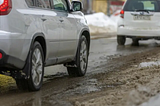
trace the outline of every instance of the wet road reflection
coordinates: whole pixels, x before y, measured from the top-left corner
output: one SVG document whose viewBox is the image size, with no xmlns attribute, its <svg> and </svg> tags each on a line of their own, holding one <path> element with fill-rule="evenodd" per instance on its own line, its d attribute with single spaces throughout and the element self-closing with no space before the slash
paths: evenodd
<svg viewBox="0 0 160 106">
<path fill-rule="evenodd" d="M 32 103 L 32 106 L 42 106 L 42 100 L 41 95 L 41 91 L 37 93 L 36 92 L 35 97 Z"/>
</svg>

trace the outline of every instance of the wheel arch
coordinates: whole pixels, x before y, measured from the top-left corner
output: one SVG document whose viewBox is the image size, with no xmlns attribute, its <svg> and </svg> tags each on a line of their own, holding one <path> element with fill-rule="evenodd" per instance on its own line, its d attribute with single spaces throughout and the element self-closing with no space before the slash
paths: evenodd
<svg viewBox="0 0 160 106">
<path fill-rule="evenodd" d="M 47 49 L 47 47 L 45 39 L 45 35 L 42 33 L 36 33 L 32 38 L 31 44 L 30 47 L 30 51 L 32 49 L 32 45 L 33 45 L 35 41 L 37 41 L 41 44 L 44 54 L 44 61 L 46 59 Z"/>
<path fill-rule="evenodd" d="M 73 60 L 76 60 L 76 56 L 80 42 L 81 37 L 84 35 L 86 37 L 88 44 L 88 48 L 90 51 L 90 33 L 89 29 L 83 29 L 80 34 L 79 37 L 77 48 L 75 56 L 75 59 Z M 89 51 L 88 54 L 89 56 Z"/>
<path fill-rule="evenodd" d="M 88 43 L 88 48 L 90 50 L 90 41 L 92 40 L 90 39 L 90 32 L 89 29 L 83 29 L 79 37 L 79 39 L 81 38 L 81 36 L 83 36 L 84 35 L 86 38 Z M 78 45 L 79 45 L 79 42 L 78 42 Z M 80 40 L 79 40 L 80 41 Z"/>
<path fill-rule="evenodd" d="M 28 60 L 33 46 L 35 41 L 37 41 L 41 44 L 44 54 L 44 60 L 46 58 L 47 48 L 47 47 L 45 39 L 45 35 L 42 33 L 36 33 L 36 35 L 35 33 L 31 39 L 33 39 L 31 41 L 29 50 L 28 55 L 26 59 L 26 60 L 23 70 L 22 68 L 23 72 L 24 74 L 25 72 L 25 78 L 27 78 L 27 80 L 30 76 L 30 71 L 27 71 L 30 70 L 31 67 L 29 65 L 28 67 L 27 61 L 30 61 Z"/>
</svg>

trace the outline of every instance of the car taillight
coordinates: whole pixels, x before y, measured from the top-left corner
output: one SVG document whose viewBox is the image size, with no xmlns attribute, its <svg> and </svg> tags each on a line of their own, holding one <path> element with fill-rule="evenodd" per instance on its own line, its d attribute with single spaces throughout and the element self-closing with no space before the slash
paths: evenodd
<svg viewBox="0 0 160 106">
<path fill-rule="evenodd" d="M 121 10 L 120 15 L 121 18 L 124 18 L 124 10 Z"/>
<path fill-rule="evenodd" d="M 12 8 L 12 4 L 11 0 L 0 0 L 0 15 L 6 15 L 10 13 L 8 12 L 10 12 Z"/>
<path fill-rule="evenodd" d="M 1 52 L 0 54 L 0 58 L 1 60 L 3 56 Z"/>
</svg>

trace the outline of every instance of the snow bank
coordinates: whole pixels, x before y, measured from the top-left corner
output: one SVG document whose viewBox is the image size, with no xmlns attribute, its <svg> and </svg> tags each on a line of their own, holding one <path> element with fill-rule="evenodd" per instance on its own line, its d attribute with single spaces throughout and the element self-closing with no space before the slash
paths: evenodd
<svg viewBox="0 0 160 106">
<path fill-rule="evenodd" d="M 85 16 L 86 20 L 87 18 L 87 22 L 89 26 L 90 30 L 92 34 L 104 33 L 108 33 L 117 32 L 117 23 L 113 21 L 110 17 L 107 16 L 103 13 L 94 13 L 96 14 L 86 15 Z"/>
</svg>

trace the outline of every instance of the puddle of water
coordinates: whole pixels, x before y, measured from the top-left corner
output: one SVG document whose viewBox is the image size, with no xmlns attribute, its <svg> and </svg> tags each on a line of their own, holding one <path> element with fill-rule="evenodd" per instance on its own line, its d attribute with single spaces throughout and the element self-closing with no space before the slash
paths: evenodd
<svg viewBox="0 0 160 106">
<path fill-rule="evenodd" d="M 74 90 L 76 94 L 85 94 L 97 91 L 99 91 L 101 90 L 96 87 L 97 86 L 92 86 L 91 85 L 87 86 L 79 87 Z"/>
<path fill-rule="evenodd" d="M 45 76 L 44 77 L 43 81 L 46 82 L 50 80 L 52 80 L 58 78 L 64 77 L 68 75 L 67 74 L 66 72 L 57 72 L 57 73 L 53 75 L 49 75 Z"/>
<path fill-rule="evenodd" d="M 73 87 L 74 88 L 67 91 L 65 92 L 68 94 L 73 94 L 71 95 L 78 94 L 85 94 L 97 91 L 100 91 L 100 86 L 97 86 L 98 82 L 97 79 L 91 79 L 87 80 L 84 82 L 76 84 L 79 86 Z"/>
<path fill-rule="evenodd" d="M 99 89 L 95 86 L 88 86 L 86 87 L 87 93 L 93 92 L 101 90 Z"/>
<path fill-rule="evenodd" d="M 86 81 L 88 82 L 86 83 L 93 84 L 91 85 L 97 84 L 97 79 L 90 79 Z"/>
<path fill-rule="evenodd" d="M 89 79 L 88 81 L 87 79 L 87 84 L 85 85 L 88 85 L 82 88 L 88 93 L 98 91 L 100 91 L 100 87 L 96 86 L 98 83 L 97 79 Z"/>
</svg>

